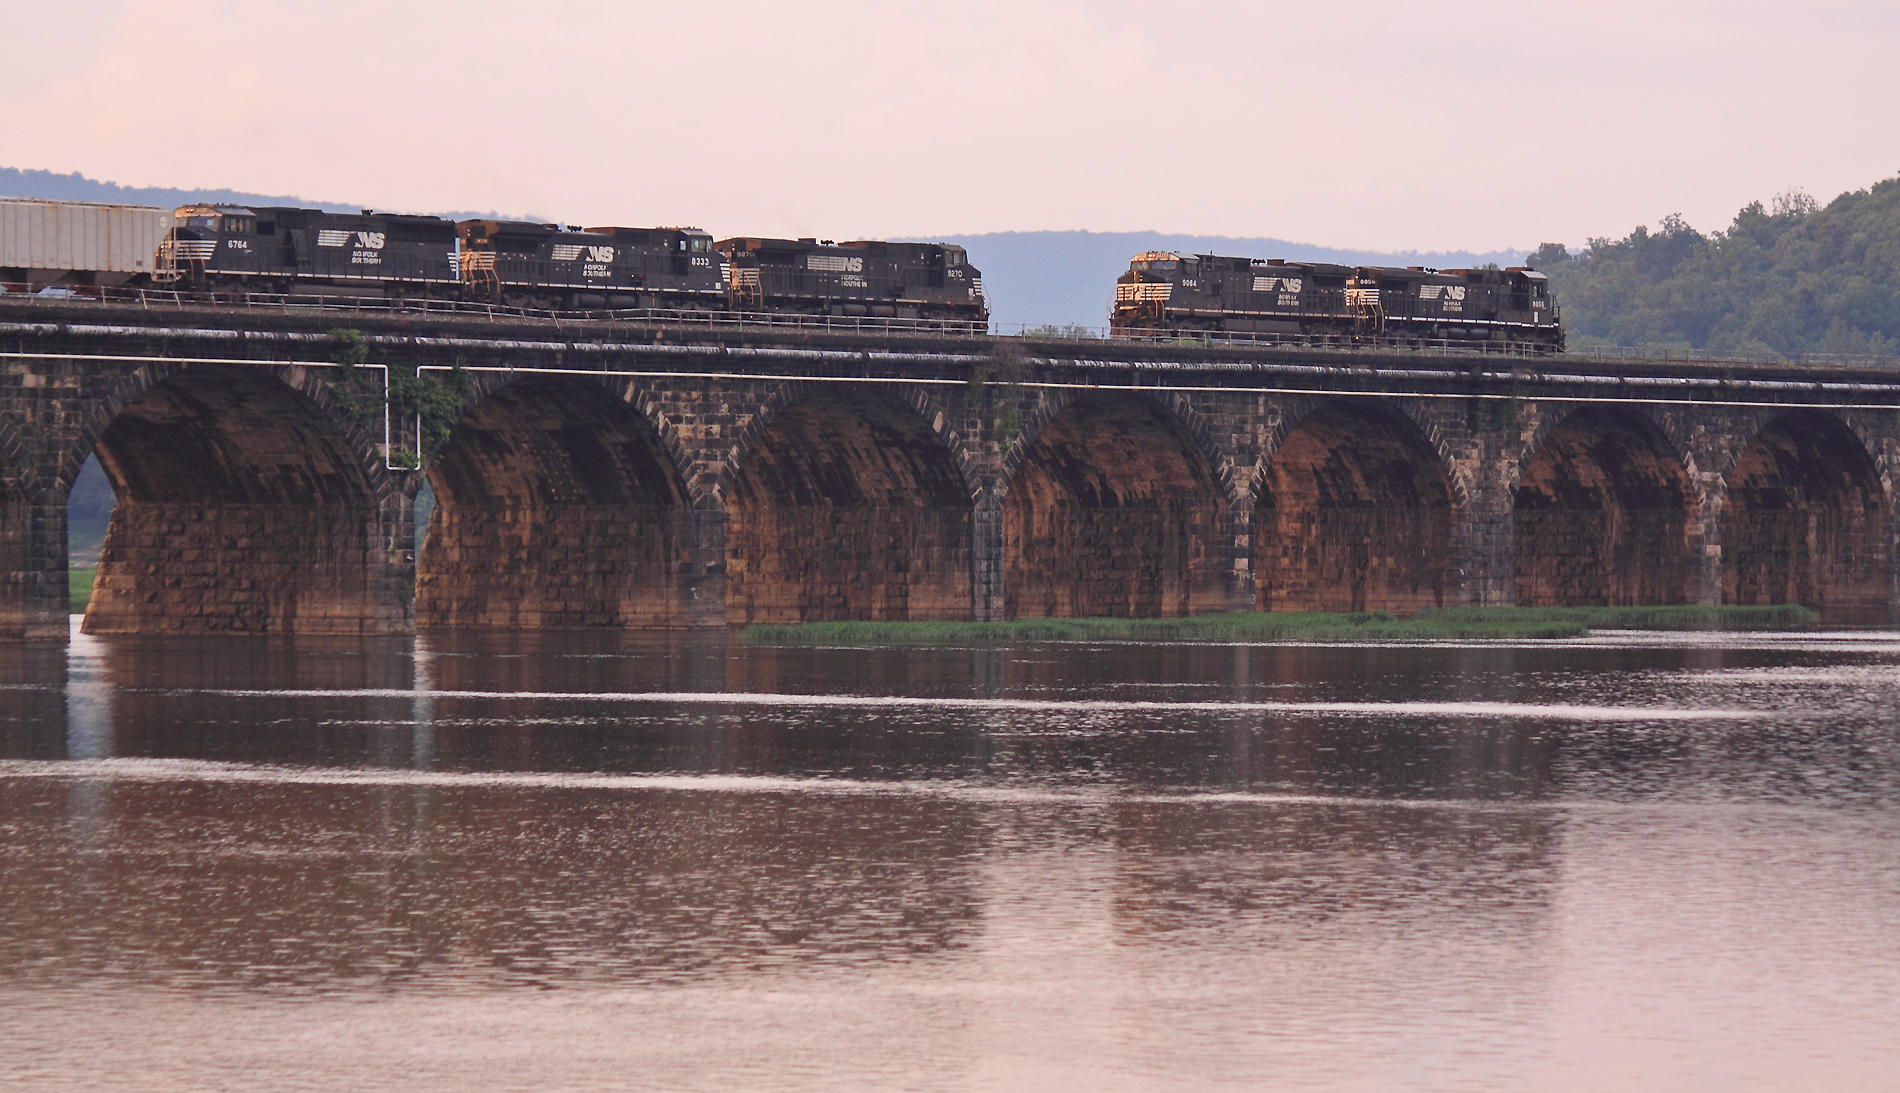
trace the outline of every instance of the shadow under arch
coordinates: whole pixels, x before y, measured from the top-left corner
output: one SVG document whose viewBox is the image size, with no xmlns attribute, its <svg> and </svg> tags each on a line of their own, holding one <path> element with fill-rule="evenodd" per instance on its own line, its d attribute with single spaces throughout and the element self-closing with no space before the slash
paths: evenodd
<svg viewBox="0 0 1900 1093">
<path fill-rule="evenodd" d="M 970 487 L 950 448 L 919 409 L 878 388 L 798 386 L 789 389 L 787 402 L 763 417 L 732 470 L 726 494 L 726 618 L 731 625 L 839 620 L 962 620 L 972 617 L 973 507 Z"/>
<path fill-rule="evenodd" d="M 523 374 L 486 392 L 467 407 L 427 472 L 436 499 L 417 566 L 417 623 L 428 628 L 535 629 L 687 626 L 692 519 L 684 482 L 652 423 L 614 390 L 588 377 Z"/>
<path fill-rule="evenodd" d="M 1524 606 L 1567 606 L 1694 603 L 1699 593 L 1700 524 L 1690 471 L 1660 428 L 1640 412 L 1612 407 L 1589 407 L 1570 413 L 1553 424 L 1530 455 L 1513 494 L 1512 545 L 1515 562 L 1515 603 Z"/>
<path fill-rule="evenodd" d="M 250 365 L 192 367 L 168 376 L 125 402 L 99 434 L 95 450 L 116 497 L 83 627 L 88 633 L 237 632 L 352 634 L 403 630 L 408 625 L 392 541 L 383 523 L 378 492 L 344 430 L 311 396 L 266 368 Z"/>
<path fill-rule="evenodd" d="M 1417 424 L 1399 410 L 1364 400 L 1322 401 L 1287 432 L 1258 476 L 1252 527 L 1257 610 L 1391 611 L 1403 614 L 1444 604 L 1453 584 L 1454 489 L 1443 460 Z"/>
<path fill-rule="evenodd" d="M 1814 608 L 1834 622 L 1885 622 L 1889 603 L 1890 508 L 1878 470 L 1866 444 L 1839 417 L 1822 411 L 1799 410 L 1771 418 L 1738 458 L 1727 476 L 1722 524 L 1721 582 L 1724 602 L 1747 605 L 1798 603 Z"/>
<path fill-rule="evenodd" d="M 1231 552 L 1223 547 L 1228 496 L 1216 469 L 1181 416 L 1151 397 L 1096 391 L 1079 396 L 1051 416 L 1022 449 L 1002 499 L 1004 617 L 1170 617 L 1221 611 L 1226 605 Z"/>
</svg>

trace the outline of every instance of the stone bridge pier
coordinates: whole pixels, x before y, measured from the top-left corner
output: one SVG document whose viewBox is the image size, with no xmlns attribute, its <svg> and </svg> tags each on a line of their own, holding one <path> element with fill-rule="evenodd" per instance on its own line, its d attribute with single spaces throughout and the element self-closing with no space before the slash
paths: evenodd
<svg viewBox="0 0 1900 1093">
<path fill-rule="evenodd" d="M 1894 470 L 1900 388 L 1716 376 L 1636 385 L 1627 376 L 1549 375 L 1462 361 L 1434 367 L 1361 355 L 1101 346 L 1109 360 L 1062 357 L 1060 346 L 963 339 L 918 348 L 874 340 L 843 344 L 559 343 L 511 330 L 476 339 L 393 330 L 346 336 L 287 321 L 270 330 L 12 325 L 0 390 L 0 637 L 57 638 L 67 633 L 65 501 L 81 464 L 96 453 L 118 497 L 83 626 L 94 633 L 370 634 L 425 629 L 686 628 L 839 619 L 918 620 L 1187 615 L 1239 609 L 1409 612 L 1454 604 L 1806 603 L 1843 622 L 1892 622 L 1897 604 Z M 432 392 L 428 416 L 383 413 L 384 367 Z M 435 497 L 420 555 L 415 550 L 415 499 L 426 483 Z M 409 453 L 426 434 L 437 438 L 422 469 Z M 343 367 L 350 344 L 367 344 L 369 363 Z"/>
</svg>

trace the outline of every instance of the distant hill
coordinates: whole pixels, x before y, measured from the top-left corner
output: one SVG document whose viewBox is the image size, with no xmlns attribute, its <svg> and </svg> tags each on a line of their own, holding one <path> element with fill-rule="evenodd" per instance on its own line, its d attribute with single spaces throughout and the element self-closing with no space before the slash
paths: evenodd
<svg viewBox="0 0 1900 1093">
<path fill-rule="evenodd" d="M 1030 324 L 1103 326 L 1116 277 L 1127 268 L 1129 256 L 1147 249 L 1382 265 L 1419 265 L 1447 268 L 1519 264 L 1527 249 L 1492 252 L 1379 252 L 1346 250 L 1272 239 L 1177 235 L 1154 232 L 1035 231 L 912 237 L 964 244 L 983 275 L 995 321 L 1007 329 Z M 359 204 L 316 201 L 299 196 L 254 194 L 230 190 L 196 190 L 121 186 L 73 174 L 0 167 L 0 196 L 174 206 L 196 202 L 310 207 L 339 212 L 357 212 Z M 499 217 L 495 212 L 414 210 L 458 219 Z M 746 225 L 715 226 L 716 236 L 741 235 Z"/>
</svg>

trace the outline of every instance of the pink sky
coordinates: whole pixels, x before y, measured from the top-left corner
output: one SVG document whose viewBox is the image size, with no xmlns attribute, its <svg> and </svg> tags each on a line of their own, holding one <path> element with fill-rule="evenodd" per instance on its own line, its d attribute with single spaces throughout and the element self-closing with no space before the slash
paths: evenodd
<svg viewBox="0 0 1900 1093">
<path fill-rule="evenodd" d="M 4 13 L 9 102 L 0 115 L 0 166 L 70 171 L 131 185 L 220 187 L 413 210 L 495 209 L 588 223 L 697 223 L 721 235 L 892 236 L 1074 228 L 1266 236 L 1363 249 L 1492 249 L 1621 233 L 1677 210 L 1702 229 L 1724 228 L 1740 205 L 1797 186 L 1824 200 L 1900 172 L 1893 110 L 1900 101 L 1900 10 L 1888 0 L 1547 3 L 1490 2 L 1321 4 L 959 0 L 953 3 L 722 0 L 718 3 L 263 2 L 12 3 Z"/>
</svg>

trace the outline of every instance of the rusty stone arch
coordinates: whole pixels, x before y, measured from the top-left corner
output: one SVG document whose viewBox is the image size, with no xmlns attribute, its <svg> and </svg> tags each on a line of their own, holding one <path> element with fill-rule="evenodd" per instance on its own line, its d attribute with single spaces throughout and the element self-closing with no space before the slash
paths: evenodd
<svg viewBox="0 0 1900 1093">
<path fill-rule="evenodd" d="M 693 585 L 692 503 L 678 432 L 654 417 L 656 399 L 635 390 L 634 377 L 577 372 L 477 371 L 446 443 L 425 470 L 438 502 L 430 513 L 416 580 L 418 625 L 429 628 L 568 629 L 690 626 Z"/>
<path fill-rule="evenodd" d="M 1044 389 L 1021 433 L 1001 456 L 999 482 L 979 502 L 1000 532 L 1002 604 L 1005 617 L 1114 615 L 1175 616 L 1222 610 L 1228 606 L 1234 569 L 1233 522 L 1237 501 L 1233 463 L 1194 404 L 1180 392 L 1107 386 L 1082 389 Z M 1093 458 L 1102 445 L 1130 435 L 1154 440 L 1156 461 L 1137 474 L 1120 461 Z M 1084 402 L 1097 403 L 1103 415 L 1072 413 Z"/>
<path fill-rule="evenodd" d="M 89 453 L 98 452 L 117 497 L 83 627 L 90 633 L 211 632 L 353 634 L 407 630 L 407 538 L 386 521 L 391 505 L 406 511 L 401 485 L 385 468 L 380 450 L 352 426 L 331 396 L 330 369 L 306 365 L 237 362 L 142 363 L 91 407 L 78 427 L 54 453 L 53 487 L 66 494 Z"/>
<path fill-rule="evenodd" d="M 1543 448 L 1551 432 L 1577 414 L 1593 408 L 1614 410 L 1637 417 L 1654 428 L 1665 440 L 1687 476 L 1699 512 L 1706 511 L 1711 498 L 1697 453 L 1679 422 L 1671 415 L 1660 413 L 1653 404 L 1620 402 L 1611 403 L 1539 402 L 1538 420 L 1513 460 L 1508 465 L 1511 474 L 1500 486 L 1508 497 L 1519 486 L 1524 473 Z M 1556 413 L 1543 412 L 1546 407 L 1562 407 Z"/>
<path fill-rule="evenodd" d="M 1766 407 L 1756 410 L 1745 433 L 1738 433 L 1736 442 L 1724 449 L 1722 463 L 1711 476 L 1713 489 L 1725 492 L 1736 464 L 1757 438 L 1777 419 L 1794 413 L 1805 412 L 1832 419 L 1852 434 L 1874 467 L 1887 502 L 1891 508 L 1895 499 L 1895 483 L 1900 480 L 1900 469 L 1893 465 L 1894 456 L 1884 438 L 1869 429 L 1863 413 L 1856 411 L 1791 405 L 1786 407 Z"/>
<path fill-rule="evenodd" d="M 1001 454 L 999 476 L 985 503 L 996 506 L 1001 505 L 1024 460 L 1039 440 L 1044 429 L 1082 397 L 1088 395 L 1131 396 L 1160 407 L 1193 443 L 1193 449 L 1204 461 L 1230 508 L 1244 501 L 1236 487 L 1237 476 L 1233 458 L 1217 441 L 1205 418 L 1185 394 L 1157 389 L 1102 387 L 1086 389 L 1044 389 L 1037 406 L 1027 417 L 1018 434 Z"/>
<path fill-rule="evenodd" d="M 1723 602 L 1742 604 L 1800 603 L 1818 609 L 1832 621 L 1851 623 L 1889 622 L 1894 600 L 1892 565 L 1897 521 L 1892 460 L 1886 440 L 1868 428 L 1863 416 L 1829 408 L 1790 406 L 1760 409 L 1724 453 L 1724 465 L 1715 485 L 1720 499 L 1714 522 L 1721 547 L 1716 574 Z M 1822 450 L 1798 460 L 1792 483 L 1780 474 L 1787 461 L 1769 455 L 1747 467 L 1752 453 L 1768 444 L 1778 422 L 1791 418 L 1824 421 L 1827 433 L 1851 443 L 1859 458 L 1856 468 L 1837 465 Z M 1831 471 L 1840 476 L 1826 492 L 1811 492 L 1812 476 Z M 1781 431 L 1780 439 L 1798 444 L 1803 439 L 1791 431 Z M 1854 505 L 1855 494 L 1863 495 L 1875 513 Z M 1855 481 L 1863 467 L 1870 480 Z"/>
<path fill-rule="evenodd" d="M 1651 405 L 1627 402 L 1564 402 L 1541 405 L 1529 438 L 1509 464 L 1504 496 L 1510 499 L 1512 602 L 1535 607 L 1689 603 L 1703 598 L 1702 542 L 1710 498 L 1701 478 L 1695 453 L 1676 421 Z"/>
<path fill-rule="evenodd" d="M 523 370 L 466 369 L 465 374 L 471 377 L 467 395 L 456 405 L 456 418 L 458 422 L 474 408 L 497 392 L 521 383 L 557 376 L 562 379 L 588 382 L 599 387 L 630 407 L 651 427 L 680 481 L 686 485 L 689 497 L 693 495 L 694 461 L 692 450 L 682 438 L 678 425 L 649 387 L 641 383 L 642 376 L 622 373 L 552 373 Z M 423 476 L 409 486 L 412 492 L 420 490 Z"/>
<path fill-rule="evenodd" d="M 335 429 L 353 455 L 370 494 L 381 499 L 403 490 L 385 465 L 385 459 L 374 443 L 366 443 L 356 427 L 340 410 L 331 393 L 337 368 L 300 364 L 272 364 L 236 361 L 171 364 L 160 362 L 139 365 L 87 409 L 75 434 L 59 449 L 54 481 L 40 484 L 69 492 L 79 471 L 113 422 L 129 407 L 165 382 L 195 372 L 227 368 L 255 369 L 260 374 L 266 374 L 319 411 Z"/>
<path fill-rule="evenodd" d="M 746 423 L 741 426 L 721 459 L 713 482 L 695 492 L 696 502 L 703 496 L 722 509 L 743 466 L 761 438 L 784 411 L 818 392 L 837 388 L 879 391 L 894 395 L 889 401 L 903 405 L 935 438 L 952 461 L 971 499 L 980 494 L 982 470 L 967 451 L 961 434 L 949 425 L 949 415 L 923 384 L 869 384 L 833 383 L 793 379 L 776 384 L 765 398 L 753 404 Z"/>
<path fill-rule="evenodd" d="M 729 624 L 856 619 L 967 619 L 974 614 L 977 468 L 938 403 L 921 384 L 867 385 L 790 380 L 775 385 L 753 408 L 726 453 L 704 503 L 723 517 L 726 619 Z M 857 397 L 856 405 L 818 397 L 835 391 Z"/>
<path fill-rule="evenodd" d="M 1459 592 L 1460 558 L 1469 553 L 1467 521 L 1473 490 L 1439 424 L 1414 400 L 1313 394 L 1285 400 L 1280 416 L 1263 431 L 1261 455 L 1247 486 L 1246 515 L 1257 610 L 1390 610 L 1404 613 L 1454 602 Z M 1410 435 L 1391 439 L 1399 458 L 1371 464 L 1360 461 L 1358 445 L 1328 447 L 1324 431 L 1302 432 L 1311 424 L 1317 429 L 1334 416 L 1358 433 L 1392 416 L 1410 425 Z M 1393 465 L 1415 469 L 1402 481 L 1385 477 Z M 1294 449 L 1288 444 L 1296 435 L 1314 438 Z M 1342 464 L 1334 456 L 1343 450 L 1351 457 Z"/>
<path fill-rule="evenodd" d="M 1431 451 L 1445 477 L 1454 511 L 1464 511 L 1471 503 L 1474 486 L 1438 423 L 1422 413 L 1420 402 L 1402 397 L 1377 397 L 1369 398 L 1316 393 L 1285 398 L 1279 418 L 1262 429 L 1260 457 L 1255 463 L 1243 500 L 1249 508 L 1256 503 L 1266 473 L 1287 437 L 1316 413 L 1331 405 L 1373 404 L 1395 411 L 1417 430 L 1417 435 Z"/>
</svg>

